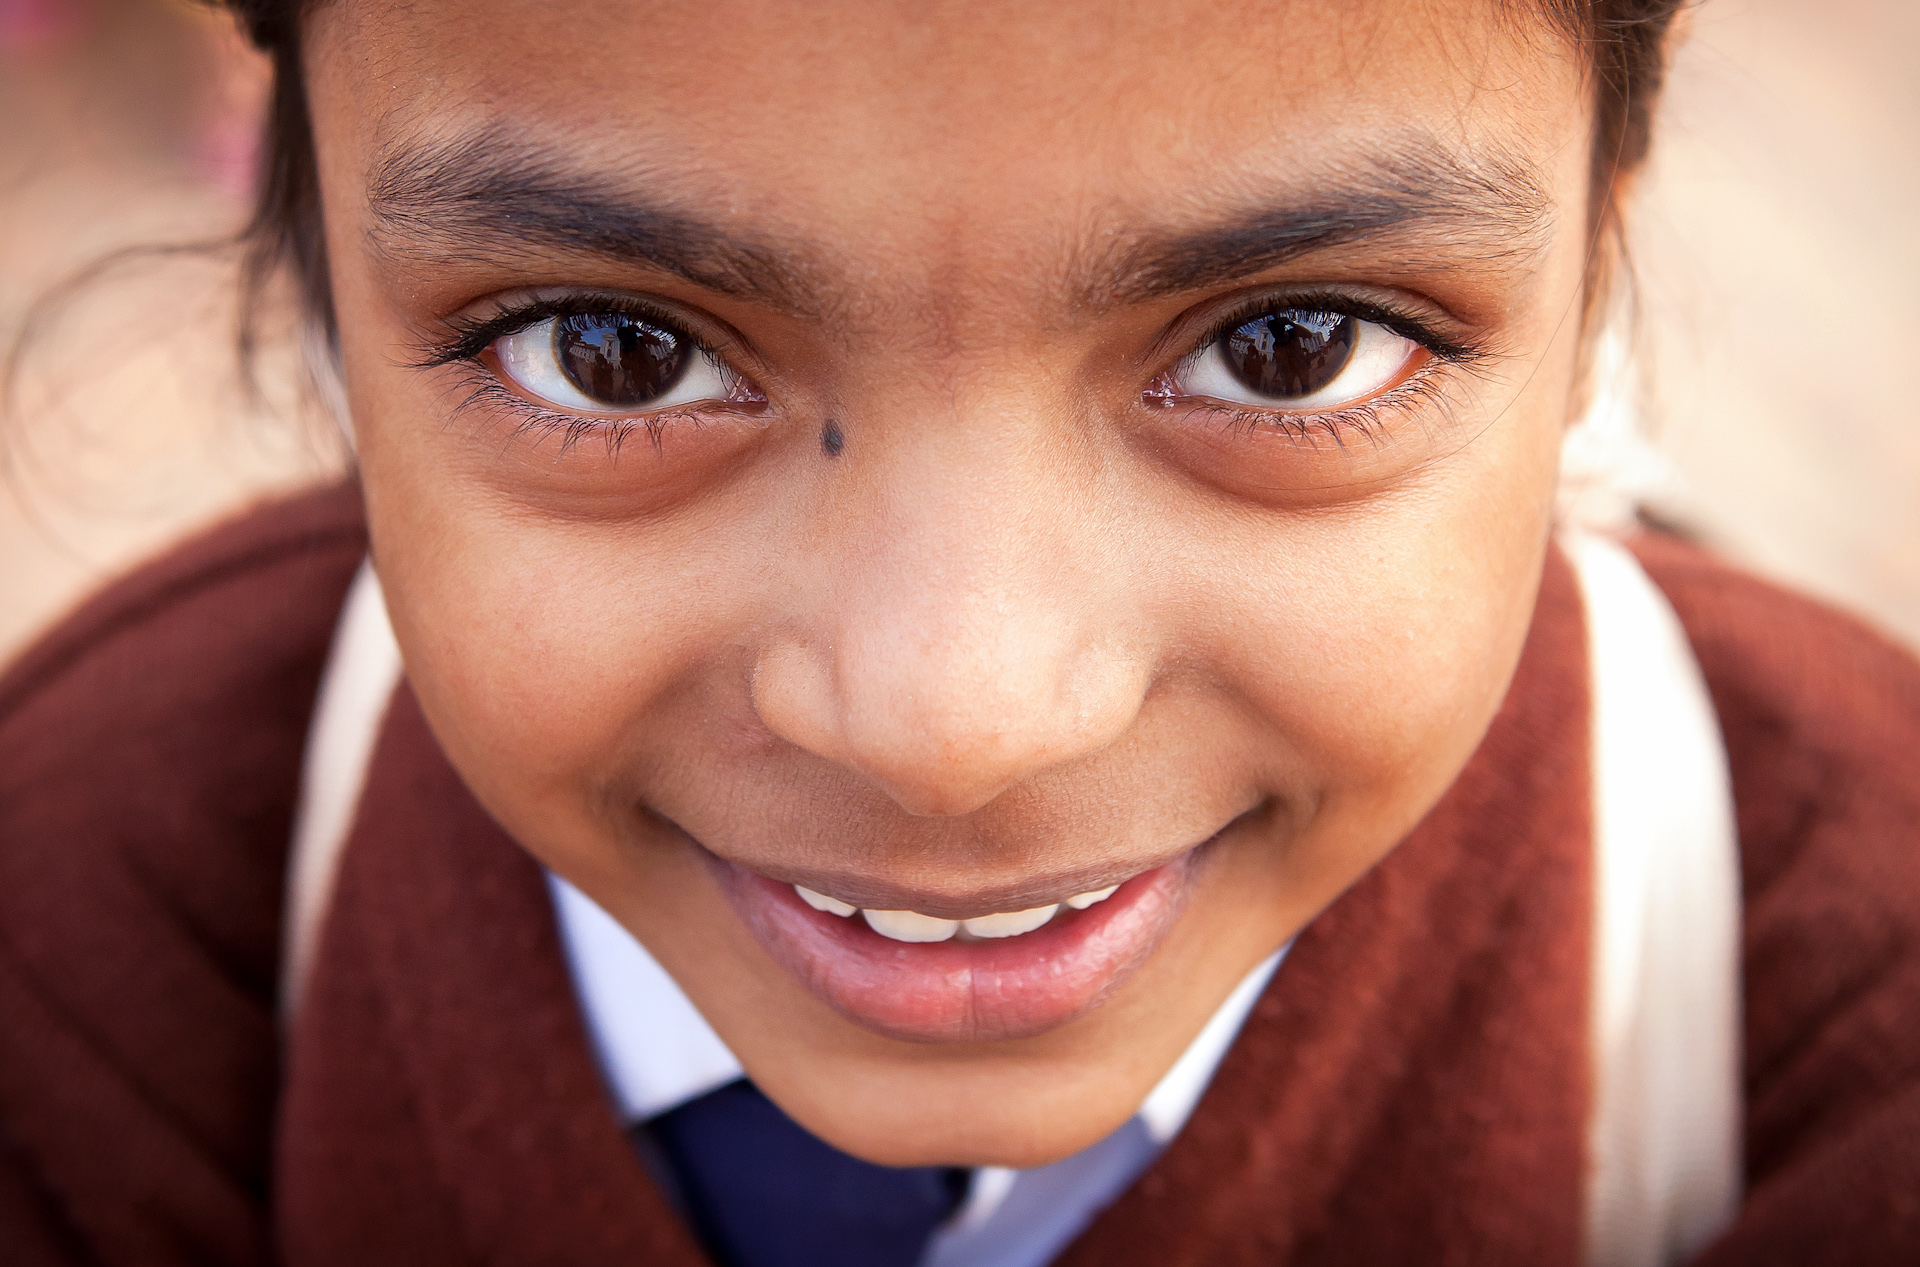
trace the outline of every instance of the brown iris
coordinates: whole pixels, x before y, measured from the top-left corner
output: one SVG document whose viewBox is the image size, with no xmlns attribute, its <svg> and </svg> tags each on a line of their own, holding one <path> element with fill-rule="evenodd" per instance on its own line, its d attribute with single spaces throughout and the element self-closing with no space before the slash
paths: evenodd
<svg viewBox="0 0 1920 1267">
<path fill-rule="evenodd" d="M 683 335 L 629 316 L 596 313 L 567 316 L 555 322 L 555 350 L 565 374 L 582 393 L 610 410 L 641 408 L 660 397 L 683 376 L 694 353 L 689 340 Z"/>
<path fill-rule="evenodd" d="M 1332 382 L 1351 359 L 1357 340 L 1357 321 L 1340 313 L 1288 309 L 1260 315 L 1232 329 L 1221 342 L 1222 355 L 1231 374 L 1255 394 L 1278 399 L 1308 397 Z"/>
</svg>

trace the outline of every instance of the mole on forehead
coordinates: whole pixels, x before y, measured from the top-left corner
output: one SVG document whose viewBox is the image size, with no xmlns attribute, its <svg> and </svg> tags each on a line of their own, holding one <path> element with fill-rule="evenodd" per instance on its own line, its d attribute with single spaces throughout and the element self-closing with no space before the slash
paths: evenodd
<svg viewBox="0 0 1920 1267">
<path fill-rule="evenodd" d="M 649 162 L 637 152 L 611 160 L 604 146 L 570 147 L 496 122 L 449 134 L 401 133 L 380 149 L 367 182 L 370 250 L 396 264 L 470 260 L 501 262 L 553 254 L 654 268 L 716 292 L 811 320 L 860 303 L 856 288 L 871 281 L 871 260 L 851 268 L 849 248 L 837 249 L 789 224 L 745 222 L 730 206 L 708 215 L 710 176 Z M 1329 250 L 1351 255 L 1376 244 L 1406 273 L 1430 266 L 1525 266 L 1550 243 L 1555 203 L 1534 163 L 1517 154 L 1449 145 L 1423 133 L 1408 130 L 1345 147 L 1337 166 L 1314 173 L 1296 168 L 1268 185 L 1239 168 L 1221 179 L 1233 192 L 1209 197 L 1189 186 L 1173 202 L 1186 214 L 1156 220 L 1148 207 L 1092 214 L 1066 232 L 1083 245 L 1064 252 L 1054 284 L 1062 308 L 1077 312 L 1135 303 L 1233 281 Z"/>
</svg>

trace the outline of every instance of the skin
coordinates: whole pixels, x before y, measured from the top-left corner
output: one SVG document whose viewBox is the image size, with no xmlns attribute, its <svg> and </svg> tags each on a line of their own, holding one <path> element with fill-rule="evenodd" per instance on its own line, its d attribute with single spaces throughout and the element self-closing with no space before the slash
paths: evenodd
<svg viewBox="0 0 1920 1267">
<path fill-rule="evenodd" d="M 1551 36 L 1467 2 L 1277 5 L 1252 24 L 1200 3 L 999 5 L 675 3 L 597 11 L 590 27 L 529 3 L 373 5 L 340 0 L 309 20 L 309 77 L 343 359 L 377 562 L 415 692 L 455 768 L 511 835 L 617 916 L 671 972 L 770 1097 L 828 1142 L 877 1162 L 1031 1165 L 1067 1156 L 1120 1125 L 1239 980 L 1393 848 L 1453 781 L 1499 706 L 1525 638 L 1549 534 L 1559 441 L 1577 376 L 1589 119 L 1577 58 Z M 1165 938 L 1097 1004 L 1049 1025 L 984 1008 L 928 1033 L 902 1034 L 842 1014 L 775 961 L 728 900 L 706 855 L 859 902 L 958 917 L 1031 905 L 1138 873 L 1212 839 L 1189 866 Z M 484 368 L 417 365 L 451 322 L 533 287 L 652 295 L 695 321 L 766 398 L 755 408 L 705 407 L 613 444 L 519 425 L 512 397 L 472 394 Z M 1386 299 L 1482 351 L 1471 365 L 1425 364 L 1426 394 L 1341 433 L 1232 421 L 1206 402 L 1156 406 L 1142 394 L 1247 294 L 1304 288 Z M 543 244 L 445 214 L 395 214 L 394 164 L 481 133 L 484 153 L 536 154 L 758 243 L 756 279 L 666 272 L 641 252 Z M 1326 203 L 1382 153 L 1423 155 L 1427 172 L 1499 167 L 1526 188 L 1457 199 L 1448 214 L 1335 242 L 1156 294 L 1127 290 L 1129 252 L 1257 207 Z"/>
</svg>

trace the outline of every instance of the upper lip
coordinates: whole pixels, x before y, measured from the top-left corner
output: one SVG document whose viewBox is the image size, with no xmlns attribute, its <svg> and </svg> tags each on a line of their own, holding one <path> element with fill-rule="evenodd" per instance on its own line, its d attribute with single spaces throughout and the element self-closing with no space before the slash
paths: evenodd
<svg viewBox="0 0 1920 1267">
<path fill-rule="evenodd" d="M 983 887 L 976 885 L 944 887 L 908 886 L 849 871 L 776 867 L 746 868 L 777 882 L 802 886 L 867 910 L 908 910 L 940 918 L 965 919 L 995 913 L 1025 910 L 1061 902 L 1069 897 L 1111 887 L 1193 853 L 1205 840 L 1151 859 L 1110 862 L 1020 878 L 1016 881 Z"/>
</svg>

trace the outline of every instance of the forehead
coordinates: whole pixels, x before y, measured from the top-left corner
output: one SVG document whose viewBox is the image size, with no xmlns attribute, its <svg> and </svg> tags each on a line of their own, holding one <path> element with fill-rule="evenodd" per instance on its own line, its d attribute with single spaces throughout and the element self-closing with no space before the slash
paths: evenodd
<svg viewBox="0 0 1920 1267">
<path fill-rule="evenodd" d="M 521 0 L 420 0 L 404 5 L 348 0 L 321 8 L 313 35 L 320 77 L 349 88 L 363 145 L 379 148 L 423 128 L 458 129 L 507 122 L 616 162 L 722 186 L 736 200 L 776 186 L 781 198 L 878 207 L 903 196 L 960 201 L 992 189 L 1059 192 L 1093 185 L 1115 197 L 1167 197 L 1183 182 L 1263 181 L 1290 167 L 1327 168 L 1368 137 L 1417 132 L 1520 148 L 1558 133 L 1582 108 L 1577 66 L 1544 25 L 1515 21 L 1484 0 L 1275 0 L 1257 7 L 1185 0 L 923 3 L 912 0 L 669 0 L 659 3 L 565 6 Z"/>
<path fill-rule="evenodd" d="M 579 247 L 600 258 L 692 260 L 667 267 L 711 292 L 746 277 L 748 298 L 814 314 L 832 309 L 845 331 L 939 327 L 1020 310 L 1056 326 L 1092 297 L 1097 311 L 1155 291 L 1122 289 L 1141 262 L 1172 269 L 1162 294 L 1217 280 L 1194 261 L 1229 260 L 1238 274 L 1279 261 L 1269 244 L 1362 242 L 1354 268 L 1383 283 L 1484 263 L 1525 269 L 1565 208 L 1584 207 L 1586 108 L 1577 62 L 1544 25 L 1501 19 L 1485 0 L 1280 0 L 1257 11 L 1187 0 L 960 5 L 819 0 L 803 5 L 724 0 L 570 8 L 513 1 L 418 0 L 406 5 L 344 0 L 320 9 L 311 36 L 313 94 L 330 194 L 370 209 L 374 249 L 414 285 L 462 289 L 466 275 L 446 264 L 481 243 L 491 260 L 521 241 L 543 261 Z M 1424 221 L 1417 243 L 1379 230 Z"/>
</svg>

